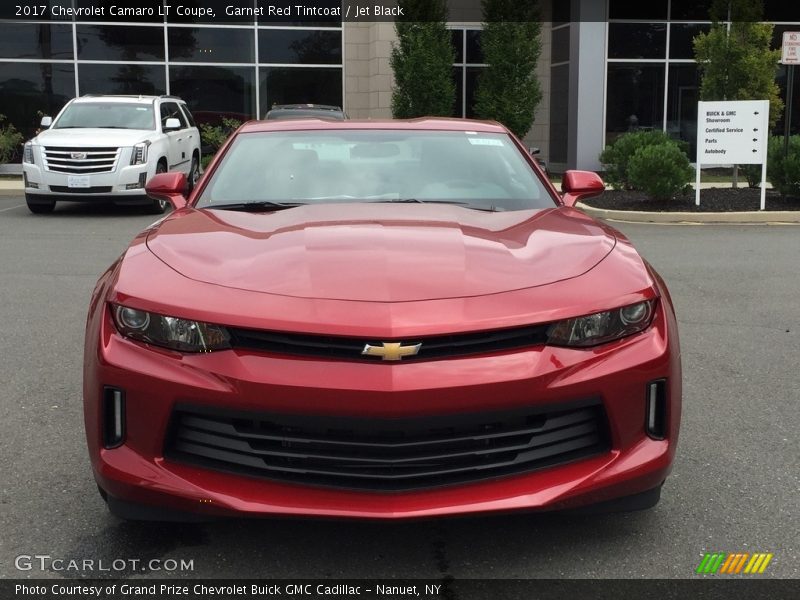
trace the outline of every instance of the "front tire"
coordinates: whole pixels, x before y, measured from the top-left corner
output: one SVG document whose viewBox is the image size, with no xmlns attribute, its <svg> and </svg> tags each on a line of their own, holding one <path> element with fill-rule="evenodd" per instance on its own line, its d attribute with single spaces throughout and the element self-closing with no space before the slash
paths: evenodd
<svg viewBox="0 0 800 600">
<path fill-rule="evenodd" d="M 163 214 L 167 208 L 168 202 L 164 200 L 152 199 L 150 203 L 146 207 L 146 212 L 149 214 Z M 159 174 L 167 172 L 167 166 L 165 160 L 161 160 L 157 163 L 156 174 Z"/>
<path fill-rule="evenodd" d="M 188 186 L 187 193 L 191 193 L 196 185 L 200 177 L 200 164 L 198 156 L 195 154 L 192 159 L 190 171 L 188 177 Z"/>
<path fill-rule="evenodd" d="M 33 195 L 25 193 L 27 208 L 34 214 L 48 214 L 54 211 L 56 201 L 52 199 L 48 199 L 47 197 Z"/>
</svg>

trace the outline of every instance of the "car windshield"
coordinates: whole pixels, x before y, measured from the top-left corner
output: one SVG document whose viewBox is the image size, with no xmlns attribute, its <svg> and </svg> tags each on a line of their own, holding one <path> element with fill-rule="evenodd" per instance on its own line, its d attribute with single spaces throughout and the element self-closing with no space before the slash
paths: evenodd
<svg viewBox="0 0 800 600">
<path fill-rule="evenodd" d="M 53 129 L 80 128 L 101 128 L 124 129 L 151 130 L 155 129 L 153 106 L 139 103 L 99 102 L 82 102 L 70 104 L 53 125 Z"/>
<path fill-rule="evenodd" d="M 238 134 L 196 204 L 199 208 L 229 205 L 282 203 L 289 205 L 342 202 L 399 202 L 450 203 L 483 210 L 519 210 L 552 207 L 555 202 L 507 134 L 462 131 L 394 130 L 329 130 L 250 133 Z"/>
</svg>

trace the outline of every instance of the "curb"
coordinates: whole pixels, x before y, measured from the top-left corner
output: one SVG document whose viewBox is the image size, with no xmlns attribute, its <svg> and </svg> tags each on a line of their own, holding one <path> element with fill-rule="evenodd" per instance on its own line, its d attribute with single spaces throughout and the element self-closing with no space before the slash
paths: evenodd
<svg viewBox="0 0 800 600">
<path fill-rule="evenodd" d="M 644 223 L 689 223 L 712 224 L 765 224 L 769 223 L 792 224 L 800 224 L 800 211 L 759 211 L 737 212 L 660 212 L 616 210 L 594 208 L 580 202 L 575 206 L 591 217 L 620 221 Z"/>
</svg>

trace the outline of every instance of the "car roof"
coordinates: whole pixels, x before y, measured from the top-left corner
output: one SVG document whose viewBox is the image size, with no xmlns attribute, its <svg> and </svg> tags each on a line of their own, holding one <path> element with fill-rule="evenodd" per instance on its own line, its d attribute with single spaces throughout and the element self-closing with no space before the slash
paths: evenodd
<svg viewBox="0 0 800 600">
<path fill-rule="evenodd" d="M 388 129 L 401 130 L 436 130 L 493 133 L 508 133 L 507 129 L 497 122 L 471 120 L 456 118 L 439 118 L 426 117 L 406 120 L 350 120 L 342 121 L 326 119 L 307 118 L 295 120 L 250 121 L 242 126 L 240 133 L 303 130 L 384 130 Z"/>
<path fill-rule="evenodd" d="M 184 102 L 180 98 L 169 96 L 135 95 L 114 95 L 88 94 L 74 99 L 73 102 L 79 103 L 90 102 L 96 102 L 100 101 L 105 102 L 129 103 L 134 102 L 134 103 L 151 104 L 156 100 L 161 99 L 178 102 Z"/>
</svg>

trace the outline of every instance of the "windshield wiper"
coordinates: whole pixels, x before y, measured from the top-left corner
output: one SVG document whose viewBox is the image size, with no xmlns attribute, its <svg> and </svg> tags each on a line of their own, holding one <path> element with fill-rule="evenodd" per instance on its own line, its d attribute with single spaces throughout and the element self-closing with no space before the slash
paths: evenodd
<svg viewBox="0 0 800 600">
<path fill-rule="evenodd" d="M 490 212 L 497 212 L 499 209 L 493 205 L 489 206 L 479 206 L 468 202 L 452 200 L 423 200 L 415 198 L 403 198 L 401 199 L 386 199 L 370 201 L 376 203 L 410 203 L 433 204 L 446 204 L 462 206 L 469 209 Z"/>
<path fill-rule="evenodd" d="M 284 210 L 294 208 L 305 205 L 305 203 L 283 203 L 267 201 L 258 201 L 256 202 L 233 203 L 225 204 L 214 204 L 201 207 L 205 209 L 224 210 L 247 212 L 259 212 Z"/>
</svg>

